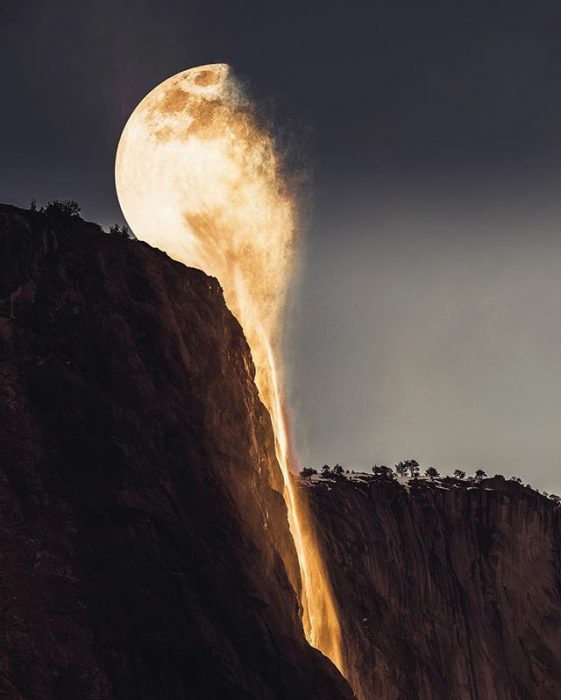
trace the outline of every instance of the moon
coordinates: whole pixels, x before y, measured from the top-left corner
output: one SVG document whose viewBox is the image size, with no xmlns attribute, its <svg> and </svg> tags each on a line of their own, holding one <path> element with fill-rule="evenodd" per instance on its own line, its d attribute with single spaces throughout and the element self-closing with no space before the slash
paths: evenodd
<svg viewBox="0 0 561 700">
<path fill-rule="evenodd" d="M 283 172 L 282 160 L 268 131 L 260 124 L 256 111 L 227 64 L 211 64 L 183 71 L 162 82 L 144 97 L 132 113 L 125 126 L 117 150 L 115 173 L 118 198 L 126 220 L 136 236 L 187 265 L 197 267 L 218 278 L 223 288 L 226 302 L 241 323 L 256 356 L 260 333 L 271 339 L 278 327 L 294 262 L 294 246 L 297 216 L 293 198 Z"/>
<path fill-rule="evenodd" d="M 325 569 L 318 550 L 290 474 L 289 433 L 286 423 L 278 351 L 286 297 L 294 267 L 297 214 L 291 190 L 284 173 L 283 160 L 271 135 L 259 119 L 255 109 L 226 64 L 213 64 L 187 70 L 162 82 L 139 103 L 126 124 L 119 143 L 116 160 L 116 187 L 123 213 L 136 236 L 167 252 L 171 257 L 217 277 L 224 291 L 225 301 L 240 322 L 250 347 L 255 367 L 255 380 L 262 400 L 268 409 L 274 426 L 276 454 L 284 480 L 284 496 L 299 563 L 304 592 L 302 598 L 304 629 L 309 640 L 342 668 L 340 625 Z"/>
</svg>

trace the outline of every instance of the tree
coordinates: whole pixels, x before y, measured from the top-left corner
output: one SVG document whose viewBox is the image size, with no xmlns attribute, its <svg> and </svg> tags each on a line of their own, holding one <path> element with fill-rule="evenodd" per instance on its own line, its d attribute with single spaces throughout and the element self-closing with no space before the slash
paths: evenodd
<svg viewBox="0 0 561 700">
<path fill-rule="evenodd" d="M 487 476 L 484 470 L 480 469 L 478 469 L 475 473 L 475 477 L 477 481 L 480 481 Z"/>
<path fill-rule="evenodd" d="M 465 471 L 464 471 L 460 469 L 456 469 L 454 472 L 454 476 L 458 479 L 464 479 L 466 475 Z"/>
<path fill-rule="evenodd" d="M 407 460 L 406 464 L 412 478 L 416 478 L 418 476 L 419 472 L 419 464 L 416 460 L 412 459 L 411 460 Z"/>
<path fill-rule="evenodd" d="M 520 484 L 522 483 L 522 479 L 520 477 L 512 476 L 509 480 Z"/>
<path fill-rule="evenodd" d="M 406 475 L 408 470 L 408 466 L 406 462 L 402 461 L 397 464 L 396 464 L 394 468 L 397 475 L 402 477 Z"/>
<path fill-rule="evenodd" d="M 392 470 L 388 467 L 384 465 L 375 465 L 372 467 L 372 471 L 375 477 L 382 479 L 392 480 L 395 478 Z"/>
<path fill-rule="evenodd" d="M 321 468 L 321 473 L 324 478 L 332 476 L 332 472 L 330 466 L 326 464 Z"/>
<path fill-rule="evenodd" d="M 426 469 L 425 474 L 430 477 L 431 481 L 432 480 L 440 475 L 436 468 L 431 466 Z"/>
<path fill-rule="evenodd" d="M 35 198 L 31 199 L 29 210 L 33 212 L 37 212 L 37 204 Z"/>
<path fill-rule="evenodd" d="M 341 465 L 337 464 L 333 467 L 332 474 L 337 477 L 341 477 L 344 476 L 344 469 Z"/>
<path fill-rule="evenodd" d="M 52 200 L 46 204 L 46 206 L 41 208 L 41 212 L 50 218 L 55 220 L 77 218 L 79 215 L 81 208 L 75 200 Z"/>
<path fill-rule="evenodd" d="M 310 479 L 312 476 L 317 474 L 317 470 L 312 468 L 303 468 L 300 472 L 301 477 L 306 479 Z"/>
<path fill-rule="evenodd" d="M 119 224 L 115 224 L 110 226 L 109 233 L 117 236 L 123 238 L 129 239 L 136 238 L 132 233 L 127 225 L 120 226 Z"/>
</svg>

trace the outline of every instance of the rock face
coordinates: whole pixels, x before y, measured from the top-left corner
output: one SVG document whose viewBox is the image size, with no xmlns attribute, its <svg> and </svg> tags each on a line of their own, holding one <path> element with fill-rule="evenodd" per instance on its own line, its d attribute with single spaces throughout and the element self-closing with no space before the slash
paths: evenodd
<svg viewBox="0 0 561 700">
<path fill-rule="evenodd" d="M 370 478 L 362 480 L 321 481 L 307 488 L 340 611 L 351 683 L 361 698 L 393 699 L 552 700 L 561 698 L 561 509 L 548 498 L 503 477 L 487 479 L 478 484 L 447 479 L 438 482 L 412 481 L 409 490 L 392 481 Z"/>
<path fill-rule="evenodd" d="M 252 360 L 241 329 L 226 307 L 217 281 L 170 260 L 161 252 L 102 233 L 98 226 L 75 219 L 48 220 L 44 215 L 0 205 L 0 697 L 15 700 L 341 699 L 353 697 L 348 685 L 329 661 L 305 642 L 299 618 L 296 566 L 270 421 L 254 386 Z M 529 489 L 497 478 L 476 484 L 452 480 L 412 482 L 407 489 L 390 480 L 373 478 L 304 482 L 340 612 L 349 678 L 360 700 L 551 700 L 561 698 L 561 519 L 559 506 Z"/>
<path fill-rule="evenodd" d="M 350 689 L 333 665 L 304 641 L 297 602 L 284 562 L 294 561 L 270 421 L 253 384 L 253 365 L 241 328 L 226 308 L 217 280 L 173 262 L 157 250 L 101 233 L 100 227 L 76 219 L 51 222 L 45 216 L 7 206 L 0 206 L 0 694 L 9 700 L 240 698 L 351 698 Z"/>
</svg>

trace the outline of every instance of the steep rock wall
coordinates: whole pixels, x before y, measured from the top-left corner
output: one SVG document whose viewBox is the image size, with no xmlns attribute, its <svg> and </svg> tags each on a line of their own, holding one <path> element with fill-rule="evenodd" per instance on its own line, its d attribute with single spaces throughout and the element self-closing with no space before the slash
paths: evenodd
<svg viewBox="0 0 561 700">
<path fill-rule="evenodd" d="M 144 245 L 120 240 L 81 220 L 50 222 L 40 215 L 0 205 L 0 696 L 15 700 L 157 698 L 351 698 L 350 690 L 331 663 L 304 642 L 294 588 L 299 585 L 269 418 L 255 390 L 251 357 L 240 327 L 225 307 L 218 282 Z M 494 479 L 475 485 L 452 481 L 412 483 L 409 490 L 382 479 L 308 483 L 306 490 L 340 610 L 348 668 L 361 699 L 552 700 L 561 696 L 561 529 L 559 508 L 542 496 L 515 483 Z"/>
<path fill-rule="evenodd" d="M 7 206 L 0 209 L 0 696 L 14 700 L 212 698 L 349 698 L 350 690 L 333 665 L 304 641 L 296 596 L 287 574 L 286 561 L 294 582 L 295 565 L 270 421 L 255 389 L 251 357 L 240 326 L 226 308 L 218 282 L 199 271 L 186 268 L 148 246 L 103 234 L 98 226 L 78 220 L 53 222 L 41 215 Z"/>
<path fill-rule="evenodd" d="M 553 700 L 561 697 L 561 509 L 549 499 L 514 482 L 489 478 L 478 484 L 447 479 L 440 482 L 412 481 L 409 490 L 393 482 L 368 478 L 363 481 L 323 481 L 306 487 L 340 610 L 351 681 L 362 698 L 442 700 Z"/>
</svg>

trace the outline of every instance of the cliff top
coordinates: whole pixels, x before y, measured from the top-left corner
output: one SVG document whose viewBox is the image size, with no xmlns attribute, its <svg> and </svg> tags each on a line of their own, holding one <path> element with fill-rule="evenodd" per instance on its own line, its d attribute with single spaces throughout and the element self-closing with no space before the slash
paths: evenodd
<svg viewBox="0 0 561 700">
<path fill-rule="evenodd" d="M 376 474 L 371 474 L 364 472 L 353 472 L 336 475 L 332 473 L 325 475 L 314 474 L 306 476 L 300 476 L 299 483 L 304 488 L 326 491 L 352 489 L 369 492 L 374 489 L 385 489 L 398 495 L 414 497 L 419 494 L 444 492 L 469 493 L 493 492 L 501 494 L 513 499 L 533 500 L 554 510 L 561 510 L 561 497 L 534 489 L 528 484 L 523 484 L 519 477 L 511 477 L 507 479 L 501 475 L 480 478 L 474 477 L 460 478 L 452 476 L 441 476 L 433 477 L 422 475 L 412 477 L 395 475 L 392 470 Z"/>
</svg>

